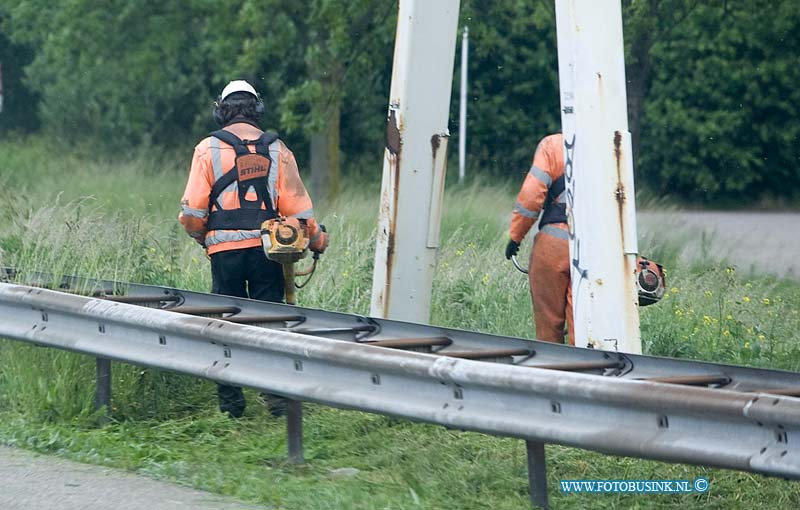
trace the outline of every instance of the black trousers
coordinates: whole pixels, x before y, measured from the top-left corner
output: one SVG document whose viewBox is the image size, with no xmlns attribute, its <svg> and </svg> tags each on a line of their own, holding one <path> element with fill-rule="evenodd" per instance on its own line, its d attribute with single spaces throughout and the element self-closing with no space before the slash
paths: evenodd
<svg viewBox="0 0 800 510">
<path fill-rule="evenodd" d="M 282 268 L 279 263 L 268 260 L 260 247 L 223 251 L 211 255 L 212 284 L 212 293 L 273 302 L 283 302 L 284 296 L 284 282 Z"/>
<path fill-rule="evenodd" d="M 281 264 L 267 259 L 261 247 L 224 251 L 211 255 L 212 285 L 212 293 L 273 302 L 284 302 L 284 280 Z M 241 387 L 218 384 L 218 394 L 221 411 L 238 418 L 243 414 L 246 404 Z"/>
</svg>

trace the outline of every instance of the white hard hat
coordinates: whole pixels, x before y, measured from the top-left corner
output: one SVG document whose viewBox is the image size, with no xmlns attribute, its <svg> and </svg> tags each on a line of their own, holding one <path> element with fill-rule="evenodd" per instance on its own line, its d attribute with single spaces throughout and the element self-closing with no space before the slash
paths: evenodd
<svg viewBox="0 0 800 510">
<path fill-rule="evenodd" d="M 251 94 L 258 99 L 258 95 L 256 91 L 253 86 L 244 80 L 235 80 L 228 83 L 224 88 L 219 98 L 219 102 L 225 101 L 225 98 L 234 93 L 239 92 L 246 92 Z"/>
</svg>

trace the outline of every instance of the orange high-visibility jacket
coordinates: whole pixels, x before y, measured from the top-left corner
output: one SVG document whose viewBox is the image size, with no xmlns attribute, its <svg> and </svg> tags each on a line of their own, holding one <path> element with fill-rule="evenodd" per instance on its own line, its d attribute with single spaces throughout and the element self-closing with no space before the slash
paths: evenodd
<svg viewBox="0 0 800 510">
<path fill-rule="evenodd" d="M 236 154 L 232 146 L 214 137 L 207 137 L 195 147 L 189 177 L 182 200 L 179 220 L 188 234 L 206 247 L 209 254 L 230 250 L 261 246 L 261 230 L 206 230 L 209 212 L 216 210 L 216 206 L 209 203 L 213 184 L 235 165 Z M 314 217 L 313 205 L 300 176 L 294 155 L 282 141 L 278 139 L 269 145 L 270 166 L 267 179 L 269 196 L 274 211 L 283 216 L 306 220 L 311 248 L 315 247 L 320 241 L 322 233 Z M 218 200 L 224 210 L 234 210 L 241 206 L 237 187 L 235 183 L 221 192 Z M 262 131 L 248 124 L 239 123 L 224 127 L 243 140 L 257 140 Z M 255 193 L 247 193 L 246 200 L 256 200 Z M 247 145 L 250 151 L 255 154 L 255 145 Z"/>
<path fill-rule="evenodd" d="M 546 137 L 541 140 L 535 152 L 532 164 L 519 193 L 512 214 L 510 229 L 510 238 L 519 244 L 537 220 L 540 214 L 547 204 L 549 190 L 553 183 L 563 176 L 565 168 L 563 134 L 554 134 Z M 561 238 L 566 238 L 566 224 L 559 223 L 552 225 L 563 232 L 550 232 Z M 550 197 L 555 204 L 562 204 L 566 202 L 566 193 L 562 192 L 556 197 Z"/>
</svg>

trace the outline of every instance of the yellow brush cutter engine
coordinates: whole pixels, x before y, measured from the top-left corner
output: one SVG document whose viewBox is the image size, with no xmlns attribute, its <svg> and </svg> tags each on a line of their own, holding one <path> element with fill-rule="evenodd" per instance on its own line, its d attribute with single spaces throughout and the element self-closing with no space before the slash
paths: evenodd
<svg viewBox="0 0 800 510">
<path fill-rule="evenodd" d="M 644 257 L 640 257 L 637 261 L 637 282 L 639 302 L 639 306 L 645 306 L 656 303 L 663 297 L 665 290 L 665 272 L 662 265 L 656 263 L 649 260 Z"/>
<path fill-rule="evenodd" d="M 306 256 L 309 242 L 306 232 L 306 227 L 296 218 L 281 218 L 266 220 L 261 226 L 262 244 L 267 258 L 282 264 L 293 264 Z"/>
<path fill-rule="evenodd" d="M 295 304 L 296 300 L 295 289 L 304 287 L 309 281 L 315 270 L 319 254 L 314 252 L 313 263 L 308 270 L 296 272 L 293 264 L 307 256 L 309 240 L 305 223 L 295 218 L 280 217 L 262 222 L 261 231 L 262 244 L 266 257 L 270 260 L 280 263 L 283 269 L 286 299 L 288 304 Z M 299 285 L 295 283 L 295 276 L 307 276 L 308 280 Z"/>
</svg>

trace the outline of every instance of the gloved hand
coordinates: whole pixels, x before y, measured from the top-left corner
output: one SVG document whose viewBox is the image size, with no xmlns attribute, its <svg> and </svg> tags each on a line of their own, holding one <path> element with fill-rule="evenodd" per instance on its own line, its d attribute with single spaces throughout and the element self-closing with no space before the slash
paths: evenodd
<svg viewBox="0 0 800 510">
<path fill-rule="evenodd" d="M 309 248 L 312 252 L 321 254 L 327 249 L 329 242 L 329 236 L 326 229 L 324 225 L 320 224 L 319 229 L 318 235 L 314 241 L 310 243 Z"/>
<path fill-rule="evenodd" d="M 505 253 L 506 259 L 511 259 L 511 257 L 517 254 L 520 246 L 517 242 L 510 238 L 506 247 Z"/>
</svg>

